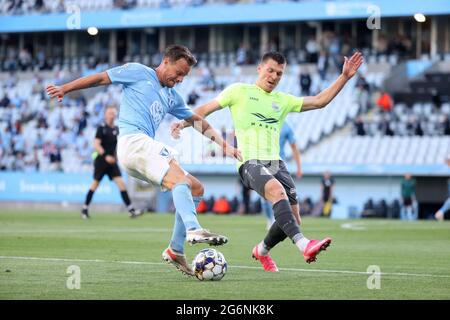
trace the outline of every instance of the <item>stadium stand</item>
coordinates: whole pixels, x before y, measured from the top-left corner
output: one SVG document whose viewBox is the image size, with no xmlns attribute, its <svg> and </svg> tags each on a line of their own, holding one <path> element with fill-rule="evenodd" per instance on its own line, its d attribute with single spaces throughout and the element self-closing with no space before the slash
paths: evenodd
<svg viewBox="0 0 450 320">
<path fill-rule="evenodd" d="M 303 161 L 317 163 L 363 163 L 378 164 L 382 163 L 427 164 L 440 163 L 450 144 L 448 122 L 450 103 L 444 103 L 438 108 L 431 103 L 418 102 L 410 107 L 398 102 L 390 113 L 385 113 L 370 106 L 370 97 L 360 99 L 365 90 L 357 87 L 357 78 L 352 80 L 328 108 L 314 112 L 289 115 L 288 120 L 295 124 L 300 149 L 306 153 Z M 120 87 L 114 86 L 89 92 L 87 97 L 66 98 L 61 107 L 46 98 L 44 87 L 55 80 L 59 84 L 75 76 L 66 67 L 59 71 L 36 75 L 30 72 L 20 73 L 20 82 L 16 75 L 10 77 L 0 89 L 1 105 L 0 113 L 2 134 L 2 168 L 13 170 L 11 158 L 19 152 L 30 162 L 29 155 L 37 152 L 40 171 L 62 170 L 66 172 L 88 171 L 90 162 L 88 151 L 91 146 L 90 139 L 100 121 L 103 108 L 108 104 L 119 105 L 121 96 Z M 234 82 L 253 83 L 256 78 L 254 66 L 241 66 L 216 68 L 214 74 L 206 64 L 200 63 L 189 80 L 182 83 L 178 88 L 185 98 L 195 89 L 199 92 L 198 105 L 216 96 L 221 89 Z M 206 159 L 212 163 L 231 163 L 231 159 L 206 156 L 208 151 L 194 148 L 192 143 L 183 145 L 181 152 L 186 163 L 200 163 Z M 278 89 L 300 96 L 298 75 L 302 68 L 314 69 L 313 65 L 295 65 L 290 66 Z M 216 128 L 224 128 L 228 136 L 233 131 L 230 113 L 225 110 L 212 115 L 209 120 Z M 372 63 L 364 76 L 372 92 L 379 88 L 386 72 L 368 71 L 378 69 Z M 351 125 L 359 114 L 363 120 L 363 129 L 365 136 L 356 136 L 356 130 L 352 130 L 348 135 L 332 134 Z M 328 83 L 336 74 L 328 74 L 326 80 L 322 81 L 317 71 L 312 74 L 312 89 L 317 92 Z M 55 148 L 61 151 L 62 162 L 61 167 L 51 165 L 49 149 Z M 184 138 L 191 142 L 198 138 L 192 130 L 186 130 Z M 162 132 L 167 132 L 173 118 L 168 117 L 162 124 Z M 161 141 L 172 144 L 171 138 L 161 133 Z M 106 70 L 107 65 L 99 64 L 94 71 Z M 21 131 L 13 129 L 16 123 L 21 123 Z M 22 135 L 25 142 L 24 150 L 17 150 L 21 147 Z M 331 136 L 331 142 L 319 143 L 325 138 Z M 46 123 L 43 128 L 38 122 L 44 118 Z M 391 128 L 386 133 L 386 124 Z M 317 148 L 308 148 L 318 144 Z"/>
</svg>

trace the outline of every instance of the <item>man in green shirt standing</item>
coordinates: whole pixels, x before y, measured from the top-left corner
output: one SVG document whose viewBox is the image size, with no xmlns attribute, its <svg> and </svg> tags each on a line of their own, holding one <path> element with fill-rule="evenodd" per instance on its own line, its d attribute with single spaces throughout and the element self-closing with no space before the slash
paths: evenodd
<svg viewBox="0 0 450 320">
<path fill-rule="evenodd" d="M 205 117 L 214 112 L 225 107 L 229 107 L 234 124 L 238 145 L 242 153 L 243 160 L 237 163 L 238 172 L 244 184 L 257 192 L 264 198 L 272 203 L 276 223 L 272 225 L 263 241 L 255 246 L 251 256 L 260 261 L 265 271 L 272 272 L 277 272 L 278 268 L 270 256 L 268 251 L 288 236 L 302 253 L 306 262 L 310 263 L 316 261 L 316 255 L 327 248 L 331 242 L 331 238 L 326 238 L 322 240 L 310 240 L 301 233 L 299 226 L 301 222 L 295 184 L 279 154 L 280 150 L 279 140 L 281 128 L 288 113 L 293 112 L 301 112 L 323 108 L 340 92 L 349 79 L 355 75 L 363 60 L 362 54 L 357 52 L 349 60 L 346 56 L 342 72 L 338 79 L 327 88 L 315 96 L 298 97 L 280 92 L 274 91 L 280 80 L 286 68 L 286 59 L 280 52 L 269 52 L 264 54 L 258 67 L 258 78 L 255 84 L 236 83 L 229 86 L 221 92 L 217 98 L 195 109 L 194 112 Z M 179 137 L 179 131 L 190 124 L 183 121 L 172 125 L 172 134 L 175 138 Z"/>
<path fill-rule="evenodd" d="M 406 174 L 401 182 L 401 194 L 402 198 L 401 219 L 404 220 L 417 220 L 417 213 L 415 209 L 415 198 L 416 180 L 411 177 L 411 174 Z"/>
</svg>

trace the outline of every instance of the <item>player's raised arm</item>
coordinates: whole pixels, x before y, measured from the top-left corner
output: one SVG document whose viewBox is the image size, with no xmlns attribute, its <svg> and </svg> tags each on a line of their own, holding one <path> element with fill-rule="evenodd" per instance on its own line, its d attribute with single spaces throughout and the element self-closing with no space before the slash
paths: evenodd
<svg viewBox="0 0 450 320">
<path fill-rule="evenodd" d="M 236 158 L 237 160 L 242 161 L 243 159 L 241 153 L 241 151 L 228 144 L 225 140 L 223 140 L 221 135 L 204 119 L 198 114 L 194 114 L 192 117 L 184 120 L 188 122 L 199 132 L 206 137 L 218 144 L 222 148 L 224 152 L 227 156 Z"/>
<path fill-rule="evenodd" d="M 52 98 L 57 98 L 59 102 L 61 102 L 65 94 L 74 91 L 78 90 L 97 86 L 102 85 L 106 85 L 111 84 L 111 81 L 107 73 L 108 72 L 102 72 L 80 78 L 60 86 L 52 85 L 47 86 L 46 90 L 48 95 Z"/>
<path fill-rule="evenodd" d="M 346 56 L 345 61 L 343 67 L 342 73 L 334 83 L 324 90 L 315 96 L 307 96 L 303 98 L 303 104 L 300 112 L 307 111 L 322 108 L 329 104 L 334 98 L 342 89 L 349 79 L 353 77 L 356 73 L 358 69 L 363 63 L 363 57 L 360 52 L 356 52 L 349 60 Z"/>
<path fill-rule="evenodd" d="M 198 115 L 202 118 L 205 118 L 210 114 L 220 109 L 221 109 L 221 107 L 217 100 L 211 100 L 211 101 L 194 109 L 194 113 Z M 172 123 L 171 128 L 171 135 L 177 140 L 180 136 L 180 131 L 183 129 L 192 125 L 192 123 L 188 121 L 184 120 L 183 121 Z"/>
</svg>

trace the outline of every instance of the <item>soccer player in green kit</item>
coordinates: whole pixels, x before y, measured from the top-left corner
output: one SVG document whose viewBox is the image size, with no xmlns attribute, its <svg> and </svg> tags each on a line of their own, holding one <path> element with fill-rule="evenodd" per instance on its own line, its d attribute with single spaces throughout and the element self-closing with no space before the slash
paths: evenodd
<svg viewBox="0 0 450 320">
<path fill-rule="evenodd" d="M 257 68 L 258 76 L 255 84 L 236 83 L 229 86 L 222 91 L 217 98 L 195 109 L 194 112 L 203 117 L 225 107 L 229 107 L 234 123 L 238 146 L 242 152 L 243 161 L 238 163 L 238 172 L 244 184 L 272 203 L 275 217 L 275 222 L 269 230 L 265 238 L 253 248 L 252 256 L 261 262 L 264 269 L 269 272 L 278 272 L 278 268 L 268 252 L 288 236 L 302 253 L 306 262 L 310 263 L 316 261 L 316 256 L 330 245 L 331 241 L 329 237 L 319 240 L 310 240 L 304 236 L 300 230 L 301 221 L 295 185 L 291 177 L 279 155 L 280 151 L 279 138 L 283 123 L 288 113 L 293 112 L 303 112 L 322 108 L 329 104 L 342 89 L 349 79 L 353 77 L 363 62 L 362 54 L 357 52 L 350 58 L 345 57 L 342 73 L 330 86 L 315 96 L 298 97 L 285 93 L 274 91 L 280 80 L 286 68 L 286 60 L 282 54 L 277 52 L 269 52 L 264 54 Z M 191 125 L 187 122 L 181 121 L 172 125 L 172 134 L 175 138 L 179 137 L 180 130 Z"/>
</svg>

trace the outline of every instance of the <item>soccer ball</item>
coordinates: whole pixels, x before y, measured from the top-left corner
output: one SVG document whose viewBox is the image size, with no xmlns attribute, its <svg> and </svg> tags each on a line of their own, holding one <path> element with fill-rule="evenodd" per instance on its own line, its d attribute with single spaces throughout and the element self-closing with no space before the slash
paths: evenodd
<svg viewBox="0 0 450 320">
<path fill-rule="evenodd" d="M 192 263 L 193 269 L 197 278 L 202 281 L 207 280 L 217 281 L 222 279 L 226 273 L 227 269 L 227 263 L 223 254 L 217 250 L 208 248 L 202 250 L 197 253 Z"/>
</svg>

